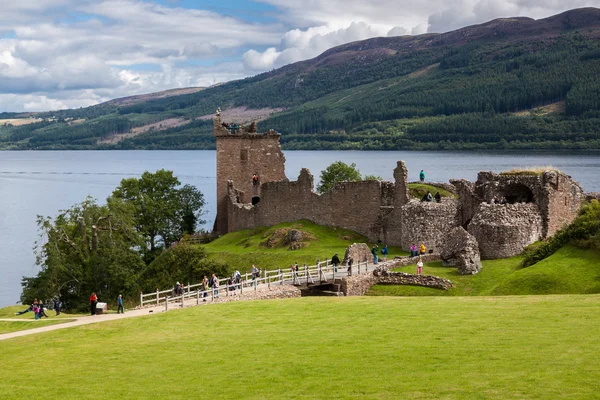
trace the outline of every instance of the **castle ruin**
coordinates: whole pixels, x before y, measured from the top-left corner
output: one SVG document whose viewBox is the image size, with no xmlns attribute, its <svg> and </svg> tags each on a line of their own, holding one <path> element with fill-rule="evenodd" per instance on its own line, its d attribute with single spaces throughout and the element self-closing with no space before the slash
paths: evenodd
<svg viewBox="0 0 600 400">
<path fill-rule="evenodd" d="M 575 218 L 585 196 L 581 187 L 570 176 L 558 171 L 547 171 L 538 175 L 506 175 L 480 171 L 477 181 L 455 180 L 443 186 L 454 192 L 457 198 L 442 198 L 441 202 L 423 202 L 410 197 L 408 185 L 408 172 L 404 163 L 398 160 L 393 182 L 372 180 L 337 184 L 331 191 L 320 195 L 314 192 L 314 178 L 308 169 L 302 169 L 297 181 L 288 181 L 284 173 L 285 160 L 279 142 L 280 136 L 277 132 L 256 133 L 256 123 L 247 127 L 224 124 L 219 114 L 213 119 L 217 146 L 217 217 L 214 230 L 220 234 L 305 219 L 324 225 L 342 227 L 363 234 L 371 241 L 379 241 L 408 250 L 412 244 L 424 242 L 433 252 L 440 252 L 453 228 L 461 226 L 477 239 L 482 259 L 504 258 L 519 254 L 525 246 L 550 236 Z M 495 204 L 494 199 L 505 198 L 504 204 Z M 259 181 L 252 180 L 255 173 Z"/>
</svg>

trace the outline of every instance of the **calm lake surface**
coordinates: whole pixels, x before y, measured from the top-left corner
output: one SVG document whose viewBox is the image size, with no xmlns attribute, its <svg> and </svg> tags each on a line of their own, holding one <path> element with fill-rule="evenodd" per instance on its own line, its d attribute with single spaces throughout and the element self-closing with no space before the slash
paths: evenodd
<svg viewBox="0 0 600 400">
<path fill-rule="evenodd" d="M 68 208 L 90 195 L 102 203 L 123 178 L 140 176 L 145 170 L 154 171 L 161 168 L 172 170 L 182 183 L 195 185 L 203 192 L 207 201 L 206 228 L 211 229 L 215 216 L 216 164 L 214 151 L 46 151 L 42 152 L 0 152 L 0 307 L 15 303 L 19 299 L 21 277 L 35 275 L 37 271 L 33 249 L 38 236 L 36 215 L 55 216 L 59 210 Z M 583 187 L 585 191 L 600 191 L 600 153 L 516 152 L 419 152 L 397 151 L 381 152 L 343 151 L 286 151 L 286 173 L 289 179 L 295 180 L 303 166 L 309 168 L 318 181 L 319 172 L 335 161 L 354 162 L 363 174 L 374 174 L 391 181 L 397 160 L 403 160 L 408 164 L 410 180 L 417 180 L 420 169 L 425 169 L 427 181 L 447 181 L 452 178 L 475 180 L 478 171 L 501 171 L 517 167 L 552 166 L 572 175 Z"/>
</svg>

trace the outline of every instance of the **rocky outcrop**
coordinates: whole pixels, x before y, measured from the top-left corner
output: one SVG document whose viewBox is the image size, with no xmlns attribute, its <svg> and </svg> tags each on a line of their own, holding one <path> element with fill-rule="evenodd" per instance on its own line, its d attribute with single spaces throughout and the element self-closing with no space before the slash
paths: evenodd
<svg viewBox="0 0 600 400">
<path fill-rule="evenodd" d="M 349 257 L 352 257 L 355 265 L 360 262 L 368 261 L 372 263 L 372 256 L 371 251 L 367 244 L 363 243 L 354 243 L 346 248 L 345 254 L 342 263 L 343 265 L 347 265 L 347 260 L 348 262 Z"/>
<path fill-rule="evenodd" d="M 460 275 L 477 274 L 482 268 L 477 240 L 462 227 L 456 227 L 448 234 L 448 239 L 441 252 L 441 257 L 443 265 L 448 266 L 456 266 Z"/>
<path fill-rule="evenodd" d="M 536 204 L 532 203 L 502 204 L 490 204 L 482 203 L 479 213 L 475 215 L 473 219 L 468 226 L 468 232 L 474 236 L 479 245 L 481 259 L 492 259 L 512 257 L 521 253 L 525 247 L 542 238 L 543 227 L 542 216 Z"/>
</svg>

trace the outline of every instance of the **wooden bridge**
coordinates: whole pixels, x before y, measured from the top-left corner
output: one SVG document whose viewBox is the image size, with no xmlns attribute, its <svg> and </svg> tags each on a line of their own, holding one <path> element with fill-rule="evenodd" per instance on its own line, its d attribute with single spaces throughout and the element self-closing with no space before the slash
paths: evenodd
<svg viewBox="0 0 600 400">
<path fill-rule="evenodd" d="M 371 273 L 377 265 L 365 261 L 354 264 L 351 269 L 347 266 L 338 265 L 336 269 L 329 259 L 324 261 L 317 261 L 317 264 L 310 266 L 304 265 L 298 266 L 298 270 L 287 269 L 265 270 L 260 272 L 258 277 L 253 278 L 252 274 L 246 273 L 241 275 L 241 281 L 232 285 L 228 283 L 220 284 L 218 289 L 213 287 L 207 290 L 202 290 L 202 283 L 188 284 L 184 289 L 182 294 L 174 294 L 174 288 L 162 290 L 140 295 L 140 307 L 164 305 L 167 311 L 171 302 L 182 306 L 186 301 L 195 300 L 197 305 L 204 300 L 213 301 L 220 296 L 233 296 L 232 290 L 239 291 L 239 295 L 252 291 L 264 290 L 279 285 L 292 285 L 307 289 L 321 287 L 327 289 L 326 285 L 332 285 L 347 276 Z M 339 285 L 337 285 L 337 295 L 339 295 Z M 331 294 L 332 290 L 323 290 Z M 229 278 L 220 278 L 221 281 Z"/>
</svg>

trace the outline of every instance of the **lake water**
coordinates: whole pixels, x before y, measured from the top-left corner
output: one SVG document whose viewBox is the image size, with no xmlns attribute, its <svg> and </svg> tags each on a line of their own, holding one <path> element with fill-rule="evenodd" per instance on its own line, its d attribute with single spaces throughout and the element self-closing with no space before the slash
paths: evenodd
<svg viewBox="0 0 600 400">
<path fill-rule="evenodd" d="M 203 192 L 207 201 L 206 228 L 211 228 L 215 217 L 215 196 L 216 184 L 215 151 L 46 151 L 42 152 L 0 152 L 0 307 L 14 303 L 19 299 L 21 277 L 37 274 L 33 249 L 37 236 L 36 215 L 53 216 L 90 195 L 103 202 L 123 178 L 140 176 L 145 170 L 154 171 L 161 168 L 172 170 L 182 183 L 195 185 Z M 396 151 L 383 152 L 339 151 L 286 151 L 286 175 L 295 181 L 302 167 L 310 168 L 317 181 L 320 171 L 335 161 L 354 162 L 363 174 L 374 174 L 391 181 L 397 159 L 407 163 L 411 180 L 417 180 L 419 171 L 424 168 L 429 181 L 447 181 L 452 178 L 463 178 L 475 180 L 478 171 L 501 171 L 517 167 L 552 166 L 570 174 L 588 191 L 600 191 L 600 153 L 478 152 L 418 152 Z"/>
</svg>

